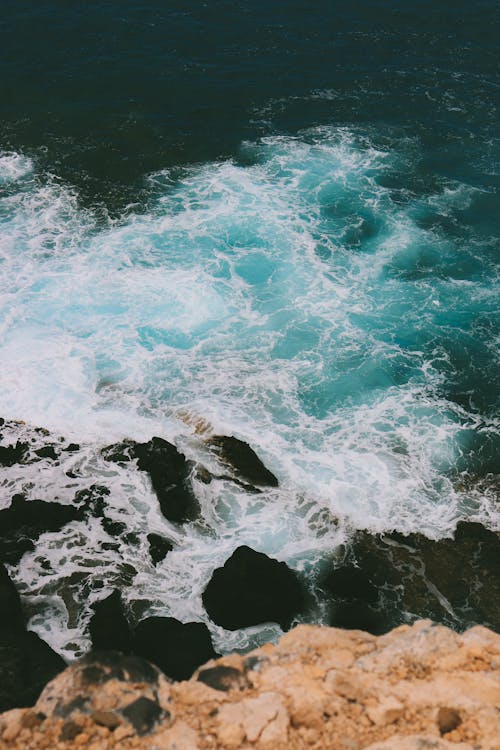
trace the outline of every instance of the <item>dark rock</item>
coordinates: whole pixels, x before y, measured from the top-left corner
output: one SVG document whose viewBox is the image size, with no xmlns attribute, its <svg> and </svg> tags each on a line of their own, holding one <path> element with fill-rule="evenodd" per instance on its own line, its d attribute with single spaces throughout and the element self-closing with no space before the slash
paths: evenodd
<svg viewBox="0 0 500 750">
<path fill-rule="evenodd" d="M 93 604 L 94 613 L 90 621 L 89 630 L 92 642 L 92 647 L 97 650 L 112 650 L 126 653 L 130 651 L 131 635 L 128 623 L 124 613 L 123 605 L 120 592 L 116 589 L 108 597 Z"/>
<path fill-rule="evenodd" d="M 103 529 L 111 536 L 116 537 L 126 533 L 127 527 L 124 522 L 112 520 L 105 515 L 107 499 L 111 493 L 108 487 L 94 484 L 87 488 L 76 493 L 74 499 L 74 503 L 79 506 L 81 510 L 92 515 L 93 517 L 101 519 Z"/>
<path fill-rule="evenodd" d="M 30 710 L 25 713 L 21 720 L 21 725 L 25 728 L 32 729 L 39 726 L 46 719 L 45 715 L 41 712 L 36 712 Z"/>
<path fill-rule="evenodd" d="M 4 566 L 0 562 L 0 638 L 3 633 L 14 632 L 19 632 L 24 630 L 24 619 L 19 595 Z"/>
<path fill-rule="evenodd" d="M 358 568 L 352 565 L 344 565 L 328 572 L 319 582 L 319 587 L 334 603 L 329 612 L 329 625 L 341 628 L 365 630 L 374 634 L 385 633 L 386 619 L 382 613 L 372 606 L 378 599 L 378 591 L 366 574 Z"/>
<path fill-rule="evenodd" d="M 216 656 L 208 629 L 204 623 L 182 623 L 173 618 L 157 617 L 150 617 L 140 622 L 134 633 L 132 649 L 134 653 L 154 663 L 167 675 L 173 679 L 180 680 L 188 679 L 198 667 Z"/>
<path fill-rule="evenodd" d="M 236 668 L 224 666 L 218 666 L 200 670 L 197 679 L 213 689 L 226 692 L 232 690 L 238 690 L 250 687 L 250 683 L 242 672 Z"/>
<path fill-rule="evenodd" d="M 102 520 L 102 526 L 105 531 L 111 536 L 116 537 L 122 535 L 126 531 L 127 527 L 125 523 L 117 521 L 113 521 L 105 516 Z"/>
<path fill-rule="evenodd" d="M 47 682 L 53 678 L 66 667 L 64 660 L 33 632 L 20 632 L 0 635 L 0 712 L 19 707 L 29 707 L 33 705 Z"/>
<path fill-rule="evenodd" d="M 97 518 L 103 518 L 106 506 L 106 499 L 110 494 L 110 489 L 104 486 L 94 484 L 87 488 L 79 491 L 75 494 L 74 503 L 86 512 Z"/>
<path fill-rule="evenodd" d="M 353 566 L 342 566 L 331 571 L 323 578 L 320 584 L 321 588 L 336 598 L 350 600 L 360 600 L 370 603 L 374 603 L 378 597 L 378 591 L 364 572 L 358 568 Z"/>
<path fill-rule="evenodd" d="M 42 533 L 58 531 L 69 522 L 83 519 L 82 511 L 71 506 L 37 500 L 27 501 L 22 495 L 16 494 L 12 499 L 11 507 L 0 511 L 0 559 L 10 563 L 15 563 L 21 558 L 25 551 L 33 549 L 33 543 Z"/>
<path fill-rule="evenodd" d="M 67 447 L 63 448 L 64 453 L 65 452 L 76 452 L 80 450 L 80 445 L 75 443 L 69 443 Z"/>
<path fill-rule="evenodd" d="M 81 679 L 84 684 L 100 685 L 107 681 L 108 677 L 108 674 L 101 666 L 92 664 L 92 665 L 84 667 L 81 671 Z M 72 710 L 79 707 L 78 705 L 68 707 Z M 78 696 L 75 700 L 77 701 L 81 700 Z M 84 703 L 86 703 L 88 699 L 84 699 Z"/>
<path fill-rule="evenodd" d="M 271 558 L 246 546 L 240 546 L 221 568 L 216 569 L 202 596 L 204 605 L 212 620 L 226 629 L 232 630 L 268 622 L 277 622 L 284 629 L 289 628 L 293 619 L 304 607 L 304 596 L 301 584 L 296 574 L 284 563 Z"/>
<path fill-rule="evenodd" d="M 137 465 L 139 469 L 148 473 L 150 477 L 154 491 L 159 501 L 161 511 L 168 520 L 179 523 L 195 519 L 199 513 L 199 506 L 192 489 L 190 479 L 191 467 L 183 454 L 179 452 L 175 446 L 158 437 L 153 437 L 148 443 L 136 443 L 129 441 L 109 446 L 103 449 L 102 454 L 106 460 L 121 462 L 137 459 Z"/>
<path fill-rule="evenodd" d="M 328 624 L 333 627 L 341 628 L 351 630 L 362 630 L 377 635 L 381 635 L 391 629 L 391 621 L 387 619 L 383 611 L 381 611 L 361 601 L 340 601 L 333 604 L 329 614 Z"/>
<path fill-rule="evenodd" d="M 130 723 L 134 728 L 137 734 L 141 736 L 151 731 L 157 722 L 163 717 L 165 713 L 157 703 L 146 697 L 140 697 L 123 709 L 122 714 Z"/>
<path fill-rule="evenodd" d="M 0 465 L 8 467 L 21 462 L 29 455 L 29 448 L 28 443 L 18 441 L 14 446 L 0 446 Z"/>
<path fill-rule="evenodd" d="M 367 586 L 358 578 L 359 585 L 354 588 L 356 596 L 339 596 L 340 589 L 320 583 L 320 588 L 331 602 L 330 625 L 361 628 L 376 634 L 387 631 L 400 624 L 425 617 L 458 630 L 480 623 L 500 632 L 500 536 L 477 523 L 459 522 L 453 539 L 432 540 L 420 534 L 403 535 L 395 532 L 376 536 L 362 531 L 356 533 L 346 552 L 345 567 L 352 569 L 353 564 L 370 574 L 366 578 Z M 374 588 L 378 593 L 378 599 L 374 599 Z"/>
<path fill-rule="evenodd" d="M 48 458 L 52 460 L 57 460 L 58 455 L 53 446 L 48 445 L 38 449 L 34 451 L 37 456 L 41 458 Z"/>
<path fill-rule="evenodd" d="M 459 713 L 454 709 L 446 707 L 441 707 L 438 712 L 437 721 L 440 733 L 443 735 L 452 731 L 458 727 L 462 722 L 462 720 Z"/>
<path fill-rule="evenodd" d="M 134 532 L 130 532 L 124 535 L 124 541 L 132 546 L 139 546 L 140 542 L 140 538 L 138 534 Z"/>
<path fill-rule="evenodd" d="M 146 683 L 151 686 L 156 687 L 160 673 L 157 668 L 144 659 L 134 655 L 125 654 L 115 651 L 91 651 L 83 657 L 77 664 L 82 684 L 85 688 L 84 692 L 88 693 L 88 685 L 101 685 L 111 680 L 116 680 L 134 683 Z"/>
<path fill-rule="evenodd" d="M 242 479 L 248 481 L 251 485 L 277 487 L 278 485 L 278 480 L 272 472 L 268 470 L 251 447 L 245 442 L 238 439 L 233 436 L 213 436 L 206 441 L 210 448 L 212 448 L 223 462 L 231 466 Z"/>
<path fill-rule="evenodd" d="M 106 460 L 118 463 L 125 463 L 135 458 L 134 450 L 136 443 L 132 441 L 123 441 L 123 442 L 107 446 L 102 449 L 101 453 Z"/>
<path fill-rule="evenodd" d="M 66 742 L 75 740 L 76 737 L 83 732 L 82 726 L 78 723 L 72 720 L 67 720 L 62 726 L 60 735 L 60 739 Z"/>
<path fill-rule="evenodd" d="M 155 565 L 166 557 L 167 553 L 173 549 L 172 543 L 163 536 L 153 533 L 147 534 L 147 539 L 149 543 L 149 550 L 152 561 Z"/>
<path fill-rule="evenodd" d="M 181 523 L 195 518 L 199 512 L 199 506 L 190 484 L 190 466 L 184 455 L 179 452 L 175 446 L 158 437 L 154 437 L 147 443 L 135 445 L 134 454 L 138 460 L 138 468 L 149 473 L 153 488 L 158 498 L 163 515 L 170 521 Z"/>
<path fill-rule="evenodd" d="M 28 707 L 34 704 L 45 684 L 66 667 L 65 661 L 34 633 L 25 631 L 25 625 L 19 596 L 3 565 L 0 565 L 0 712 L 17 707 Z"/>
</svg>

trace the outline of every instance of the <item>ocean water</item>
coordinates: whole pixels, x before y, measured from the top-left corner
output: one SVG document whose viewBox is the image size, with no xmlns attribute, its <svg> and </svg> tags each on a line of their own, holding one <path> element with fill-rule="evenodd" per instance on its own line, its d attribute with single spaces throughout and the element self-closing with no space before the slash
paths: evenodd
<svg viewBox="0 0 500 750">
<path fill-rule="evenodd" d="M 0 134 L 0 415 L 44 427 L 82 444 L 82 451 L 54 469 L 41 464 L 6 469 L 0 482 L 0 505 L 6 508 L 15 489 L 33 497 L 70 503 L 76 491 L 96 482 L 110 487 L 109 514 L 125 523 L 140 539 L 117 552 L 101 547 L 109 539 L 98 523 L 72 524 L 59 534 L 45 534 L 13 573 L 32 610 L 31 626 L 69 658 L 85 649 L 88 604 L 119 584 L 135 618 L 152 613 L 208 622 L 200 596 L 213 571 L 240 544 L 250 544 L 311 577 L 354 529 L 420 531 L 434 538 L 450 535 L 459 519 L 470 518 L 500 529 L 499 501 L 482 480 L 498 470 L 499 239 L 498 53 L 493 27 L 498 15 L 497 3 L 365 2 L 350 10 L 337 3 L 218 3 L 206 4 L 108 2 L 76 12 L 59 3 L 8 2 L 0 78 L 4 106 Z M 179 528 L 163 519 L 145 475 L 102 461 L 100 447 L 125 437 L 144 440 L 158 434 L 174 442 L 192 460 L 211 467 L 214 461 L 189 422 L 204 418 L 214 433 L 234 435 L 249 442 L 279 479 L 280 488 L 253 497 L 228 482 L 193 483 L 202 507 L 202 520 Z M 243 648 L 280 633 L 274 625 L 230 633 L 209 623 L 217 649 Z M 149 563 L 144 536 L 152 530 L 170 537 L 176 547 L 156 569 Z M 34 57 L 22 54 L 32 44 Z"/>
</svg>

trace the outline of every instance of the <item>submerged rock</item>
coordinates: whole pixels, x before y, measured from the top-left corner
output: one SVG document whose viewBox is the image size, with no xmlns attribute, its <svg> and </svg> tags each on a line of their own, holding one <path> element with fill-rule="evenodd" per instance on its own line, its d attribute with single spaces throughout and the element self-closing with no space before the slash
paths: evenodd
<svg viewBox="0 0 500 750">
<path fill-rule="evenodd" d="M 285 629 L 289 628 L 293 619 L 304 607 L 304 593 L 298 577 L 285 563 L 271 558 L 246 546 L 240 546 L 231 556 L 222 567 L 215 570 L 202 596 L 204 605 L 211 619 L 217 624 L 229 630 L 233 630 L 267 622 L 275 622 Z"/>
<path fill-rule="evenodd" d="M 252 448 L 245 442 L 240 440 L 233 436 L 223 436 L 219 435 L 211 437 L 206 440 L 206 444 L 212 449 L 225 464 L 231 466 L 239 477 L 252 485 L 263 487 L 278 487 L 278 480 L 275 476 L 263 463 Z"/>
<path fill-rule="evenodd" d="M 150 617 L 140 622 L 135 630 L 132 644 L 133 652 L 139 656 L 146 658 L 160 668 L 166 675 L 175 680 L 181 680 L 188 679 L 198 667 L 217 655 L 213 647 L 210 634 L 205 624 L 197 622 L 183 623 L 173 618 L 167 617 Z"/>
<path fill-rule="evenodd" d="M 500 536 L 477 523 L 459 522 L 453 539 L 432 540 L 420 534 L 403 535 L 399 533 L 372 535 L 366 532 L 357 532 L 346 553 L 351 580 L 349 585 L 345 572 L 346 566 L 333 571 L 320 584 L 323 594 L 331 600 L 330 625 L 364 629 L 377 634 L 387 631 L 398 624 L 425 617 L 461 630 L 476 623 L 485 624 L 500 631 Z M 353 579 L 352 570 L 359 571 Z M 353 569 L 352 562 L 360 567 Z"/>
<path fill-rule="evenodd" d="M 160 437 L 154 437 L 146 443 L 138 443 L 128 441 L 103 448 L 102 455 L 108 460 L 120 463 L 133 459 L 137 459 L 137 465 L 139 469 L 148 473 L 150 477 L 153 489 L 158 499 L 162 513 L 168 520 L 178 523 L 183 523 L 197 517 L 199 513 L 199 505 L 193 492 L 190 479 L 191 471 L 191 466 L 183 454 L 179 452 L 175 446 Z"/>
<path fill-rule="evenodd" d="M 38 500 L 27 501 L 23 495 L 15 494 L 12 499 L 10 507 L 0 511 L 0 560 L 11 563 L 17 562 L 25 552 L 34 549 L 34 543 L 42 533 L 59 531 L 68 523 L 83 519 L 83 512 L 79 509 L 66 505 Z"/>
</svg>

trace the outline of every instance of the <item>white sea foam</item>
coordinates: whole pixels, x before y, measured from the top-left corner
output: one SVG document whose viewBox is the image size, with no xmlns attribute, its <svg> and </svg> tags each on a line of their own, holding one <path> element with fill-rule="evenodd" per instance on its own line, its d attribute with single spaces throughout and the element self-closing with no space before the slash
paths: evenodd
<svg viewBox="0 0 500 750">
<path fill-rule="evenodd" d="M 7 501 L 14 487 L 28 484 L 30 496 L 70 502 L 76 490 L 96 482 L 110 487 L 109 507 L 140 537 L 139 545 L 93 553 L 108 537 L 97 523 L 71 525 L 61 534 L 44 536 L 34 553 L 25 555 L 16 577 L 30 587 L 35 627 L 42 633 L 47 617 L 53 624 L 47 639 L 68 655 L 84 647 L 81 623 L 67 616 L 72 596 L 87 604 L 127 577 L 124 563 L 138 571 L 133 587 L 124 590 L 134 613 L 152 612 L 207 621 L 200 595 L 212 572 L 240 544 L 247 543 L 304 571 L 333 553 L 350 528 L 420 530 L 434 537 L 450 533 L 459 518 L 467 515 L 497 525 L 499 516 L 487 494 L 462 493 L 448 475 L 462 454 L 464 425 L 476 430 L 481 421 L 441 395 L 444 365 L 453 366 L 438 337 L 446 327 L 443 314 L 469 316 L 491 298 L 491 286 L 475 282 L 456 295 L 457 279 L 422 274 L 422 260 L 432 250 L 446 258 L 454 250 L 452 241 L 419 224 L 422 203 L 396 204 L 378 178 L 398 165 L 399 154 L 382 151 L 347 129 L 321 128 L 298 137 L 275 137 L 243 146 L 246 163 L 224 162 L 192 167 L 177 182 L 162 172 L 150 178 L 158 202 L 148 215 L 127 215 L 122 222 L 102 227 L 79 206 L 74 192 L 54 180 L 32 182 L 0 199 L 0 353 L 0 414 L 45 426 L 85 443 L 85 458 L 78 457 L 77 479 L 38 466 L 12 470 L 0 489 Z M 176 442 L 193 461 L 210 460 L 188 426 L 176 416 L 183 409 L 208 420 L 217 433 L 234 434 L 250 443 L 279 478 L 281 488 L 253 497 L 225 482 L 196 483 L 205 521 L 177 529 L 163 520 L 144 474 L 104 464 L 98 447 L 126 436 L 144 440 L 156 433 Z M 155 570 L 148 559 L 144 534 L 155 530 L 173 538 L 177 546 Z M 428 211 L 474 199 L 466 186 L 448 185 L 427 200 Z M 210 624 L 219 648 L 243 647 L 248 639 L 268 637 L 268 629 L 229 634 Z M 50 571 L 41 566 L 42 556 L 50 560 Z M 84 597 L 80 578 L 90 580 Z M 77 459 L 67 457 L 65 471 Z"/>
</svg>

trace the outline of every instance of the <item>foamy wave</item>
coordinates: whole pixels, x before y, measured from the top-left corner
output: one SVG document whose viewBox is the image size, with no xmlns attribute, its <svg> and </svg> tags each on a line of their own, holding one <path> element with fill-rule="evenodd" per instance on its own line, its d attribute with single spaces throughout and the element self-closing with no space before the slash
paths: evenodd
<svg viewBox="0 0 500 750">
<path fill-rule="evenodd" d="M 470 435 L 480 432 L 483 416 L 446 396 L 446 385 L 461 378 L 461 335 L 493 305 L 492 279 L 480 246 L 443 231 L 439 221 L 472 204 L 478 194 L 465 186 L 443 183 L 438 192 L 416 199 L 383 186 L 385 174 L 409 168 L 405 140 L 391 152 L 375 147 L 367 137 L 342 128 L 320 128 L 296 137 L 274 137 L 243 146 L 244 159 L 187 168 L 177 180 L 162 172 L 150 178 L 156 203 L 148 215 L 128 215 L 120 222 L 103 226 L 79 207 L 75 194 L 55 180 L 39 181 L 1 198 L 0 327 L 0 413 L 45 426 L 87 442 L 88 459 L 79 468 L 84 485 L 99 478 L 111 489 L 110 504 L 143 539 L 146 530 L 161 530 L 176 538 L 177 547 L 156 571 L 147 562 L 143 543 L 123 553 L 138 573 L 130 600 L 147 599 L 151 612 L 204 620 L 200 594 L 212 572 L 238 544 L 247 543 L 305 570 L 333 552 L 350 528 L 420 530 L 436 537 L 450 532 L 460 517 L 481 518 L 495 526 L 499 514 L 488 494 L 464 492 L 454 479 L 455 468 L 467 453 Z M 167 529 L 146 480 L 102 465 L 98 446 L 125 436 L 146 439 L 157 433 L 177 442 L 192 460 L 202 460 L 193 428 L 178 416 L 187 411 L 210 423 L 216 432 L 236 435 L 250 442 L 280 480 L 280 489 L 256 499 L 221 482 L 197 487 L 206 525 Z M 18 579 L 35 580 L 33 597 L 45 595 L 83 568 L 102 531 L 94 527 L 41 541 L 54 572 L 37 572 L 36 553 L 24 557 Z M 65 608 L 54 592 L 51 605 L 60 624 L 54 637 L 62 650 L 71 639 L 64 627 Z M 37 475 L 23 478 L 48 496 L 62 492 L 59 478 Z M 220 648 L 242 646 L 249 633 L 229 635 L 211 626 Z M 120 557 L 109 551 L 106 567 L 119 577 Z M 75 534 L 88 539 L 74 558 Z M 463 264 L 469 257 L 474 280 L 464 278 Z M 71 635 L 83 642 L 78 622 Z"/>
</svg>

